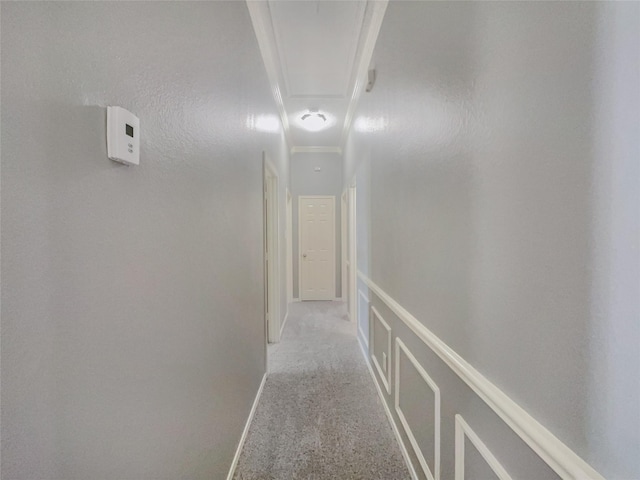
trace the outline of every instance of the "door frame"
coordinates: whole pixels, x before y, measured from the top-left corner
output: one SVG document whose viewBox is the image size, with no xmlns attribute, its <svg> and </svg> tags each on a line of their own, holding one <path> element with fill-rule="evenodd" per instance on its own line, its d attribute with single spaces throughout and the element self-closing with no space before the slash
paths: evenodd
<svg viewBox="0 0 640 480">
<path fill-rule="evenodd" d="M 347 218 L 347 191 L 345 190 L 341 196 L 341 227 L 340 231 L 341 241 L 341 301 L 347 301 L 348 290 L 347 279 L 347 261 L 348 251 L 347 253 L 348 244 L 347 235 L 348 237 L 347 227 L 348 223 Z"/>
<path fill-rule="evenodd" d="M 264 308 L 265 314 L 266 336 L 268 343 L 277 343 L 280 339 L 280 328 L 281 324 L 280 311 L 279 232 L 278 183 L 277 172 L 264 151 L 263 153 L 263 173 L 264 201 L 263 205 L 264 241 L 265 293 L 265 303 Z"/>
<path fill-rule="evenodd" d="M 298 294 L 300 301 L 303 301 L 302 278 L 302 258 L 303 253 L 301 247 L 301 243 L 302 237 L 301 233 L 302 227 L 302 213 L 301 204 L 304 199 L 326 199 L 331 198 L 333 202 L 333 212 L 332 233 L 331 237 L 333 244 L 333 250 L 332 273 L 331 300 L 335 300 L 336 280 L 336 243 L 335 239 L 336 231 L 336 203 L 334 195 L 300 195 L 298 198 L 298 256 Z"/>
<path fill-rule="evenodd" d="M 347 281 L 349 285 L 348 311 L 350 320 L 354 322 L 356 329 L 358 324 L 357 299 L 357 259 L 356 216 L 356 186 L 355 182 L 348 187 L 348 196 L 347 200 L 348 208 L 348 264 L 349 268 Z"/>
<path fill-rule="evenodd" d="M 288 188 L 286 190 L 286 267 L 287 305 L 287 313 L 288 311 L 289 305 L 293 300 L 293 226 L 292 195 Z"/>
</svg>

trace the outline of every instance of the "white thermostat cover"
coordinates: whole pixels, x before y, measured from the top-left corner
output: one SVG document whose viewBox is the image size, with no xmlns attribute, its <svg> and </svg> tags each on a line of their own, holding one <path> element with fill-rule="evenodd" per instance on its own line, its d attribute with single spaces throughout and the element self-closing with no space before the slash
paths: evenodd
<svg viewBox="0 0 640 480">
<path fill-rule="evenodd" d="M 110 106 L 107 109 L 107 146 L 109 159 L 128 165 L 139 165 L 140 151 L 140 123 L 138 117 L 122 107 Z"/>
</svg>

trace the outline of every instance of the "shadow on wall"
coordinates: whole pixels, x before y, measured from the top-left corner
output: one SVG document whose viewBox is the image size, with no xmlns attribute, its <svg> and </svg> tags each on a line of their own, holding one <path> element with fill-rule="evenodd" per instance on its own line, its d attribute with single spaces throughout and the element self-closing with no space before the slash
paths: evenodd
<svg viewBox="0 0 640 480">
<path fill-rule="evenodd" d="M 590 345 L 589 410 L 588 440 L 590 452 L 611 472 L 610 478 L 640 478 L 640 462 L 637 457 L 640 446 L 640 381 L 628 381 L 640 378 L 640 321 L 640 251 L 640 141 L 638 134 L 640 113 L 640 3 L 622 5 L 598 4 L 598 10 L 593 80 L 600 88 L 594 91 L 594 101 L 592 153 L 594 159 L 591 174 L 592 196 L 592 228 L 590 245 L 592 260 Z"/>
</svg>

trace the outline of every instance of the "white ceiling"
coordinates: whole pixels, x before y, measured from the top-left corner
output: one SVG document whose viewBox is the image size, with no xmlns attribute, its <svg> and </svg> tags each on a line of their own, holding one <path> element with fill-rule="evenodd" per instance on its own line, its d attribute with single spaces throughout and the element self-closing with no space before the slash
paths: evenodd
<svg viewBox="0 0 640 480">
<path fill-rule="evenodd" d="M 269 1 L 269 8 L 286 89 L 285 99 L 326 97 L 333 98 L 346 98 L 347 91 L 364 17 L 365 2 L 321 2 L 317 1 L 295 2 Z"/>
<path fill-rule="evenodd" d="M 371 0 L 339 1 L 316 0 L 298 1 L 270 0 L 266 2 L 247 1 L 248 6 L 274 94 L 279 107 L 288 140 L 293 151 L 340 151 L 353 110 L 366 81 L 366 74 L 375 42 L 386 7 L 386 1 Z M 328 127 L 318 132 L 309 132 L 300 125 L 300 117 L 310 109 L 316 109 L 327 116 Z"/>
</svg>

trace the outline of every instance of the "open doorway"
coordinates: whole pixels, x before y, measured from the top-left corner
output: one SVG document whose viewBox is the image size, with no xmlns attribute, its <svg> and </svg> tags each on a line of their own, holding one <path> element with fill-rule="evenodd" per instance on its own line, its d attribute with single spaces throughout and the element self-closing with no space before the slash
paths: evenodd
<svg viewBox="0 0 640 480">
<path fill-rule="evenodd" d="M 279 265 L 279 236 L 278 177 L 275 169 L 264 152 L 263 157 L 264 199 L 264 260 L 265 282 L 265 321 L 268 343 L 275 343 L 280 340 L 280 298 Z"/>
</svg>

